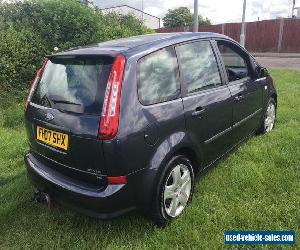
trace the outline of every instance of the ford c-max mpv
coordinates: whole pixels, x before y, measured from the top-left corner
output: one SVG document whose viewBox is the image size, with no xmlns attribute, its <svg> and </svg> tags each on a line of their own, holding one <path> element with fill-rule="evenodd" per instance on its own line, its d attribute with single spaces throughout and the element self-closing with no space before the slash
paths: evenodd
<svg viewBox="0 0 300 250">
<path fill-rule="evenodd" d="M 139 209 L 149 215 L 157 225 L 165 225 L 183 212 L 192 197 L 195 177 L 204 169 L 211 165 L 255 132 L 267 133 L 271 131 L 275 124 L 277 96 L 273 81 L 266 69 L 258 64 L 248 52 L 233 40 L 223 35 L 212 33 L 172 33 L 144 35 L 116 40 L 70 50 L 47 56 L 33 83 L 26 105 L 25 118 L 30 151 L 24 156 L 29 177 L 39 194 L 44 196 L 48 202 L 53 200 L 71 207 L 83 213 L 100 218 L 112 218 L 135 209 Z"/>
</svg>

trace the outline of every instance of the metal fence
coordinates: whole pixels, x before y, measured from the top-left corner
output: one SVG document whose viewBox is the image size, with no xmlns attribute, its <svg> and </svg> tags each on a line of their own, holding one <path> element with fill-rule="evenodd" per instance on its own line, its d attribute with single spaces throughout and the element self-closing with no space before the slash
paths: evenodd
<svg viewBox="0 0 300 250">
<path fill-rule="evenodd" d="M 277 19 L 273 20 L 268 20 L 252 22 L 247 22 L 246 25 L 245 47 L 250 51 L 255 52 L 275 52 L 296 53 L 300 53 L 300 19 Z M 224 23 L 226 24 L 198 26 L 198 31 L 203 32 L 212 32 L 221 33 L 226 35 L 232 38 L 237 41 L 239 41 L 240 34 L 241 28 L 241 23 Z M 165 33 L 170 32 L 179 32 L 192 31 L 192 27 L 180 27 L 178 28 L 166 28 L 156 29 L 157 32 Z"/>
</svg>

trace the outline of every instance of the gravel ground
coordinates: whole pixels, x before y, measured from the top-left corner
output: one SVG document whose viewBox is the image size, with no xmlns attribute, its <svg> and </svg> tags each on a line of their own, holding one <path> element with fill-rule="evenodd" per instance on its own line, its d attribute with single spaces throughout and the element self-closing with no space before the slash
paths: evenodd
<svg viewBox="0 0 300 250">
<path fill-rule="evenodd" d="M 285 69 L 295 69 L 300 70 L 300 57 L 296 58 L 298 57 L 256 57 L 257 61 L 262 65 L 268 68 Z"/>
</svg>

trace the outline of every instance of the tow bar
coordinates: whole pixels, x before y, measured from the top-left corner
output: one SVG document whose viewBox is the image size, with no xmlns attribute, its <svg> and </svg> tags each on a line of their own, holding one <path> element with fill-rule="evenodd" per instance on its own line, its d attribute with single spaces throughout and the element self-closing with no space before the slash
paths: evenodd
<svg viewBox="0 0 300 250">
<path fill-rule="evenodd" d="M 50 195 L 39 190 L 35 191 L 34 195 L 34 199 L 37 203 L 41 203 L 46 205 L 49 209 L 53 208 L 53 201 Z"/>
</svg>

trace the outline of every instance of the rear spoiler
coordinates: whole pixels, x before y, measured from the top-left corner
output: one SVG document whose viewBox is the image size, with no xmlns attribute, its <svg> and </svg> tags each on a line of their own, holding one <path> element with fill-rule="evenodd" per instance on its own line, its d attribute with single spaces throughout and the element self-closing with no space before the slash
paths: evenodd
<svg viewBox="0 0 300 250">
<path fill-rule="evenodd" d="M 122 54 L 124 54 L 122 52 L 124 51 L 124 47 L 115 47 L 111 48 L 107 47 L 93 47 L 91 48 L 82 48 L 74 50 L 60 52 L 55 54 L 46 55 L 46 58 L 50 58 L 49 59 L 57 57 L 64 57 L 69 58 L 69 57 L 73 58 L 78 57 L 90 57 L 106 56 L 115 58 L 117 55 Z"/>
</svg>

